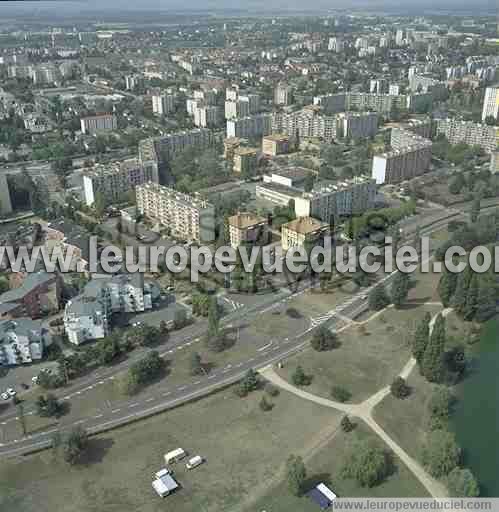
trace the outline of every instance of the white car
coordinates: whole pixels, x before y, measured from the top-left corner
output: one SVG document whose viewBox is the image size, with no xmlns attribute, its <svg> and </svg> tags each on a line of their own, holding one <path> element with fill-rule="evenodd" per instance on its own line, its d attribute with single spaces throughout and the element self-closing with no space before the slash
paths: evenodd
<svg viewBox="0 0 499 512">
<path fill-rule="evenodd" d="M 7 400 L 11 397 L 5 392 L 0 395 L 3 400 Z"/>
<path fill-rule="evenodd" d="M 38 376 L 33 376 L 35 377 L 32 377 L 31 381 L 35 384 L 37 384 L 39 379 Z"/>
<path fill-rule="evenodd" d="M 11 397 L 15 396 L 17 392 L 12 388 L 8 388 L 6 391 L 7 394 Z"/>
</svg>

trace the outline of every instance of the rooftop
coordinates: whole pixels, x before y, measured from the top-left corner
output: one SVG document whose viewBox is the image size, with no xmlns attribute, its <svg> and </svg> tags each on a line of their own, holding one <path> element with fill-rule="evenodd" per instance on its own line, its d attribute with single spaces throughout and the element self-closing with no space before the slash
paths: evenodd
<svg viewBox="0 0 499 512">
<path fill-rule="evenodd" d="M 20 300 L 31 291 L 40 285 L 54 281 L 55 281 L 56 277 L 55 273 L 39 272 L 28 274 L 19 287 L 7 291 L 0 295 L 0 304 L 11 302 L 15 302 Z"/>
<path fill-rule="evenodd" d="M 282 225 L 282 229 L 287 228 L 287 229 L 304 235 L 317 232 L 317 231 L 328 228 L 328 224 L 322 222 L 312 217 L 301 217 Z"/>
<path fill-rule="evenodd" d="M 267 220 L 265 218 L 249 213 L 240 213 L 235 215 L 228 218 L 229 225 L 237 228 L 242 229 L 248 228 L 263 223 L 267 223 Z"/>
</svg>

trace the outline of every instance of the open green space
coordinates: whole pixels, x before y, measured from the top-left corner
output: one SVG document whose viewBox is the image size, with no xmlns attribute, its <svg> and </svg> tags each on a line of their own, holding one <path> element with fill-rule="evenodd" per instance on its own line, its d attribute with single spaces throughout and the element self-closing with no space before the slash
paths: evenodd
<svg viewBox="0 0 499 512">
<path fill-rule="evenodd" d="M 0 510 L 21 512 L 42 511 L 82 512 L 93 511 L 104 512 L 130 510 L 153 512 L 167 509 L 178 512 L 198 510 L 209 512 L 238 510 L 246 500 L 254 500 L 268 491 L 269 484 L 283 466 L 288 455 L 298 452 L 304 456 L 316 446 L 318 440 L 337 429 L 341 416 L 334 411 L 300 399 L 283 391 L 270 401 L 275 405 L 271 411 L 264 412 L 258 407 L 263 391 L 258 391 L 243 399 L 236 397 L 231 387 L 212 396 L 117 430 L 91 438 L 90 450 L 85 464 L 72 467 L 57 459 L 51 451 L 13 460 L 3 460 L 0 465 Z M 182 462 L 171 466 L 182 488 L 162 501 L 151 488 L 152 474 L 164 466 L 163 453 L 181 446 L 191 454 L 199 454 L 206 458 L 206 464 L 188 472 Z"/>
<path fill-rule="evenodd" d="M 340 497 L 427 497 L 427 492 L 410 472 L 398 459 L 394 460 L 395 471 L 384 482 L 371 488 L 361 487 L 354 479 L 345 479 L 342 474 L 342 468 L 344 464 L 349 443 L 369 438 L 376 439 L 375 435 L 363 424 L 359 423 L 353 431 L 349 433 L 339 431 L 335 437 L 319 450 L 320 451 L 305 462 L 307 473 L 306 489 L 311 488 L 318 483 L 322 482 L 326 484 Z M 290 494 L 285 480 L 271 490 L 250 509 L 259 511 L 264 510 L 275 512 L 316 512 L 319 508 L 306 496 L 296 497 Z"/>
</svg>

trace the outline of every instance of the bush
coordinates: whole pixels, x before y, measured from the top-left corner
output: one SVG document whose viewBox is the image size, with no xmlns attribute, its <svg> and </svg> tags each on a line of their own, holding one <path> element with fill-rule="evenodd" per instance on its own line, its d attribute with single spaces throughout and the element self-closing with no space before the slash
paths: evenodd
<svg viewBox="0 0 499 512">
<path fill-rule="evenodd" d="M 449 474 L 452 470 L 458 466 L 461 456 L 461 450 L 457 444 L 453 433 L 445 430 L 435 430 L 429 434 L 423 450 L 423 462 L 432 476 L 436 478 L 440 478 Z"/>
<path fill-rule="evenodd" d="M 303 369 L 299 364 L 296 369 L 292 375 L 292 383 L 296 386 L 304 386 L 309 384 L 310 383 L 310 379 L 305 373 Z"/>
<path fill-rule="evenodd" d="M 409 386 L 407 385 L 405 380 L 401 377 L 397 377 L 392 383 L 390 387 L 391 394 L 397 398 L 403 399 L 409 396 L 411 391 Z"/>
<path fill-rule="evenodd" d="M 275 397 L 279 395 L 279 389 L 271 383 L 270 382 L 265 385 L 265 392 L 271 397 Z"/>
<path fill-rule="evenodd" d="M 345 388 L 340 386 L 333 386 L 332 390 L 331 391 L 331 395 L 338 401 L 343 403 L 351 399 L 352 394 Z"/>
<path fill-rule="evenodd" d="M 344 415 L 342 419 L 340 425 L 343 431 L 345 432 L 349 432 L 353 430 L 354 428 L 354 424 L 352 423 L 347 415 Z"/>
<path fill-rule="evenodd" d="M 468 469 L 454 468 L 449 474 L 447 478 L 447 484 L 449 491 L 450 497 L 478 497 L 480 493 L 478 484 L 472 472 Z"/>
<path fill-rule="evenodd" d="M 259 406 L 262 411 L 270 411 L 273 407 L 271 403 L 267 400 L 265 396 L 262 396 L 262 397 L 259 403 Z"/>
</svg>

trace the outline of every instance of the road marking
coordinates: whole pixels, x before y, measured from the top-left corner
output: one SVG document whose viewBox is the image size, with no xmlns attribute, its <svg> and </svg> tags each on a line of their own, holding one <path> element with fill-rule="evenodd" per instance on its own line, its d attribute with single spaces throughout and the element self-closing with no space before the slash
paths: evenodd
<svg viewBox="0 0 499 512">
<path fill-rule="evenodd" d="M 216 374 L 213 374 L 209 376 L 208 375 L 208 379 L 212 379 L 216 377 Z"/>
<path fill-rule="evenodd" d="M 259 351 L 263 351 L 272 345 L 273 341 L 272 341 L 266 345 L 265 345 L 260 348 L 256 350 Z"/>
<path fill-rule="evenodd" d="M 97 419 L 102 417 L 103 415 L 104 414 L 99 414 L 95 416 L 94 415 L 94 419 Z"/>
<path fill-rule="evenodd" d="M 112 410 L 111 413 L 113 414 L 121 411 L 121 410 L 119 407 L 118 409 Z"/>
<path fill-rule="evenodd" d="M 99 384 L 104 384 L 104 381 L 102 380 L 97 383 Z"/>
<path fill-rule="evenodd" d="M 177 388 L 180 392 L 181 391 L 185 390 L 188 386 L 181 386 Z"/>
<path fill-rule="evenodd" d="M 197 380 L 199 381 L 196 381 L 192 384 L 197 385 L 201 384 L 201 381 Z"/>
<path fill-rule="evenodd" d="M 81 419 L 83 420 L 79 420 L 73 423 L 76 425 L 78 425 L 84 423 L 85 420 Z"/>
<path fill-rule="evenodd" d="M 75 392 L 76 395 L 80 395 L 81 393 L 81 391 L 79 391 Z"/>
<path fill-rule="evenodd" d="M 135 407 L 139 405 L 139 403 L 132 403 L 134 404 L 130 404 L 129 407 L 130 408 L 131 408 Z"/>
<path fill-rule="evenodd" d="M 164 391 L 163 396 L 167 396 L 171 394 L 171 392 L 165 392 Z"/>
<path fill-rule="evenodd" d="M 150 397 L 152 398 L 149 398 L 144 401 L 149 402 L 150 402 L 154 400 L 154 397 Z"/>
</svg>

